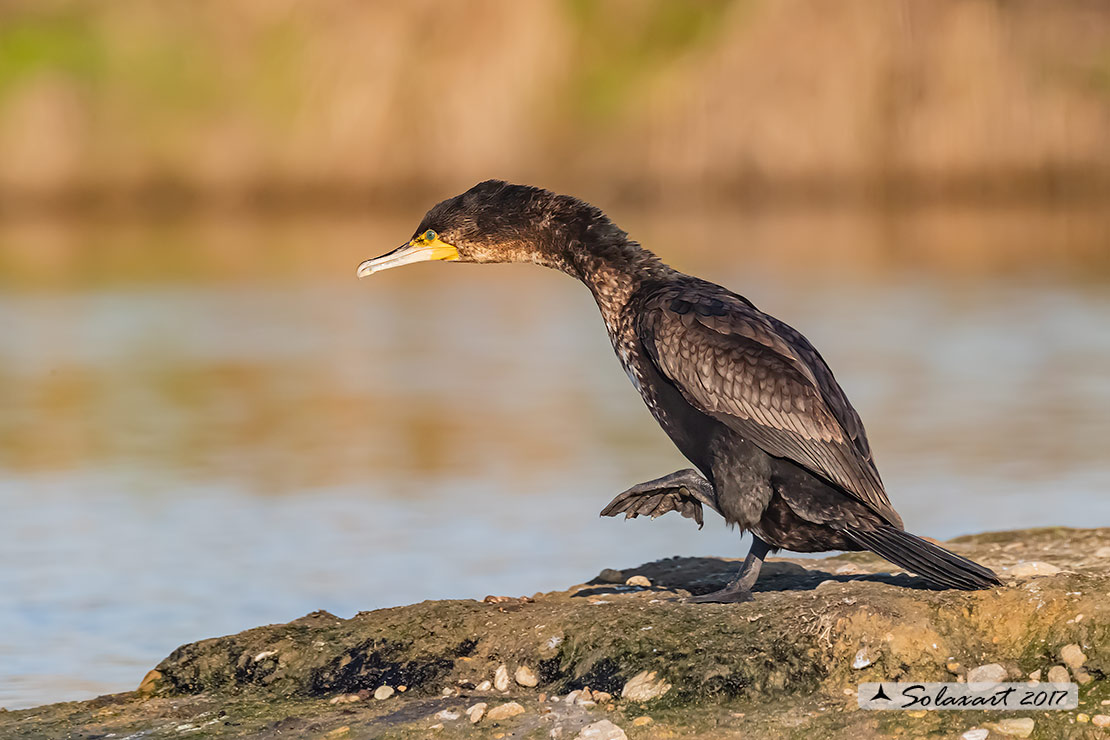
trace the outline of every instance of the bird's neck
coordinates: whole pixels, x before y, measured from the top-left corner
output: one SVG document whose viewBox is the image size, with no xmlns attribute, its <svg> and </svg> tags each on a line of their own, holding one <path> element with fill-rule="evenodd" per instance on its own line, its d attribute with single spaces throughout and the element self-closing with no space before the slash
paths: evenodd
<svg viewBox="0 0 1110 740">
<path fill-rule="evenodd" d="M 607 323 L 611 323 L 622 311 L 639 288 L 647 281 L 657 279 L 671 270 L 656 255 L 623 237 L 617 242 L 585 246 L 573 251 L 569 256 L 566 272 L 580 280 L 590 289 Z"/>
<path fill-rule="evenodd" d="M 547 264 L 578 279 L 591 290 L 608 325 L 613 328 L 615 320 L 634 294 L 645 282 L 662 278 L 673 271 L 654 254 L 628 238 L 627 234 L 613 223 L 597 209 L 582 202 L 572 200 L 565 217 L 553 221 L 559 225 L 546 233 L 547 252 L 552 258 Z"/>
</svg>

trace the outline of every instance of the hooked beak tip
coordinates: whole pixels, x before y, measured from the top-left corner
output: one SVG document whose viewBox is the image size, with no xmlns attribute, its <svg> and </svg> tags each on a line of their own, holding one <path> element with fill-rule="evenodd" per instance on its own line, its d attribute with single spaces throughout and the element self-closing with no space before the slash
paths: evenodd
<svg viewBox="0 0 1110 740">
<path fill-rule="evenodd" d="M 420 243 L 411 241 L 384 255 L 364 261 L 358 266 L 356 274 L 360 279 L 380 271 L 418 262 L 434 260 L 458 260 L 458 252 L 454 246 L 441 243 Z"/>
</svg>

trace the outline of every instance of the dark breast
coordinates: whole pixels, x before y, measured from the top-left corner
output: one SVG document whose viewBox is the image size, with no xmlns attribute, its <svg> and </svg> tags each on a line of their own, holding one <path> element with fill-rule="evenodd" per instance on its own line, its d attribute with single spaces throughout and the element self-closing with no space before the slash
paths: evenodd
<svg viewBox="0 0 1110 740">
<path fill-rule="evenodd" d="M 659 372 L 632 328 L 633 320 L 625 321 L 623 316 L 610 335 L 615 350 L 625 371 L 643 399 L 650 412 L 681 453 L 701 471 L 709 480 L 713 480 L 712 461 L 712 440 L 727 429 L 719 421 L 692 406 L 675 386 Z"/>
</svg>

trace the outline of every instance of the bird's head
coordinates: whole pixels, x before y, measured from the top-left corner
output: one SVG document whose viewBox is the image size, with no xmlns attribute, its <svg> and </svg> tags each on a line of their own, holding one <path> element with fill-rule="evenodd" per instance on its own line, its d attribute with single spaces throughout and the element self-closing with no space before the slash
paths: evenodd
<svg viewBox="0 0 1110 740">
<path fill-rule="evenodd" d="M 601 221 L 608 222 L 598 209 L 568 196 L 557 195 L 541 188 L 511 184 L 498 180 L 488 180 L 459 195 L 441 202 L 429 210 L 408 242 L 382 256 L 360 263 L 357 276 L 364 277 L 383 270 L 422 261 L 450 261 L 480 263 L 503 262 L 530 262 L 558 268 L 563 267 L 567 243 Z"/>
</svg>

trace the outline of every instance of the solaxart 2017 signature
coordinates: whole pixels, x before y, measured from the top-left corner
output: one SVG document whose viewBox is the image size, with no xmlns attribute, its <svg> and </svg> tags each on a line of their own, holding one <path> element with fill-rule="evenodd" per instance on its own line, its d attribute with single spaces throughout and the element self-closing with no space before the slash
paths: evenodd
<svg viewBox="0 0 1110 740">
<path fill-rule="evenodd" d="M 891 682 L 887 683 L 861 683 L 858 688 L 858 700 L 860 709 L 886 710 L 909 709 L 942 710 L 975 709 L 1012 710 L 1061 710 L 1078 708 L 1078 686 L 1074 683 L 1001 683 L 979 684 L 934 682 L 930 683 Z"/>
</svg>

